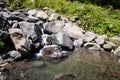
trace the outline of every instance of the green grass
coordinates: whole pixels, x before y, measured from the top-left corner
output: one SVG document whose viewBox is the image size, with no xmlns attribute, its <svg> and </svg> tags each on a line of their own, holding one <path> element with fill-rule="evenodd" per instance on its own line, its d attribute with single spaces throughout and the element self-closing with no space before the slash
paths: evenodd
<svg viewBox="0 0 120 80">
<path fill-rule="evenodd" d="M 77 1 L 69 2 L 71 1 L 61 0 L 34 0 L 36 1 L 32 3 L 30 0 L 13 0 L 12 2 L 8 2 L 9 6 L 14 9 L 17 8 L 24 9 L 22 8 L 26 9 L 24 8 L 30 8 L 41 9 L 45 7 L 48 7 L 52 9 L 57 10 L 55 11 L 70 18 L 74 17 L 74 16 L 81 20 L 82 20 L 82 22 L 79 26 L 86 30 L 88 30 L 94 32 L 98 34 L 107 34 L 108 36 L 112 36 L 116 35 L 120 36 L 120 16 L 119 12 L 120 12 L 119 10 L 113 10 L 112 7 L 108 8 L 108 9 L 95 5 L 91 4 L 87 4 L 81 3 Z M 72 22 L 76 22 L 75 20 Z"/>
</svg>

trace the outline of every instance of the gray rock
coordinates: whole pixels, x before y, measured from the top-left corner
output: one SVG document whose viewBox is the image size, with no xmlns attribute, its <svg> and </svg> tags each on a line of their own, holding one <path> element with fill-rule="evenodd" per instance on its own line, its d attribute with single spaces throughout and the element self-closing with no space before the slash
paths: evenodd
<svg viewBox="0 0 120 80">
<path fill-rule="evenodd" d="M 120 45 L 114 52 L 114 54 L 120 57 Z"/>
<path fill-rule="evenodd" d="M 97 51 L 101 50 L 100 45 L 96 44 L 97 43 L 93 43 L 87 42 L 89 43 L 85 43 L 84 46 L 84 47 L 88 49 Z"/>
<path fill-rule="evenodd" d="M 116 37 L 112 37 L 112 39 L 120 42 L 120 36 L 114 36 Z"/>
<path fill-rule="evenodd" d="M 47 31 L 51 33 L 55 33 L 60 32 L 65 24 L 64 21 L 54 20 L 56 21 L 46 22 L 43 26 L 45 31 Z"/>
<path fill-rule="evenodd" d="M 32 47 L 32 43 L 28 40 L 23 37 L 22 33 L 23 33 L 20 29 L 16 28 L 10 28 L 9 31 L 10 36 L 14 44 L 16 50 L 17 50 L 23 55 L 28 55 L 30 51 L 32 51 L 32 49 L 30 48 L 32 48 L 31 45 Z"/>
<path fill-rule="evenodd" d="M 99 35 L 101 36 L 97 36 L 97 38 L 95 40 L 96 43 L 102 45 L 105 43 L 105 39 L 107 39 L 107 36 L 103 35 Z"/>
<path fill-rule="evenodd" d="M 15 60 L 17 60 L 21 58 L 23 56 L 17 51 L 14 50 L 7 53 L 11 56 L 9 57 L 13 58 Z"/>
<path fill-rule="evenodd" d="M 29 15 L 28 18 L 34 20 L 34 21 L 38 21 L 39 19 L 38 18 L 31 15 Z"/>
<path fill-rule="evenodd" d="M 0 12 L 0 15 L 2 15 L 6 18 L 11 18 L 12 16 L 7 12 Z"/>
<path fill-rule="evenodd" d="M 111 50 L 115 49 L 115 44 L 111 43 L 113 42 L 107 41 L 106 42 L 103 46 L 104 49 L 106 50 L 113 51 Z"/>
<path fill-rule="evenodd" d="M 37 12 L 34 8 L 34 10 L 30 10 L 26 13 L 28 13 L 28 15 L 34 16 L 38 13 Z"/>
<path fill-rule="evenodd" d="M 60 18 L 60 15 L 57 13 L 52 13 L 49 18 L 48 20 L 52 21 L 50 20 L 56 20 Z"/>
<path fill-rule="evenodd" d="M 15 23 L 13 23 L 12 28 L 19 28 L 19 23 L 17 22 Z"/>
<path fill-rule="evenodd" d="M 83 41 L 86 42 L 90 42 L 94 39 L 96 38 L 96 34 L 95 34 L 91 32 L 86 32 L 83 37 Z"/>
<path fill-rule="evenodd" d="M 82 37 L 83 36 L 83 32 L 85 32 L 83 29 L 78 26 L 73 24 L 70 22 L 68 24 L 67 22 L 63 28 L 63 30 L 69 37 L 78 39 Z"/>
<path fill-rule="evenodd" d="M 52 43 L 53 37 L 51 35 L 43 34 L 42 37 L 42 45 L 51 45 Z"/>
<path fill-rule="evenodd" d="M 61 21 L 62 19 L 65 23 L 69 22 L 69 19 L 66 17 L 61 16 Z"/>
<path fill-rule="evenodd" d="M 31 39 L 33 41 L 35 41 L 40 37 L 42 33 L 41 34 L 41 30 L 40 26 L 34 23 L 26 22 L 19 22 L 19 25 L 21 29 L 22 30 L 24 35 Z"/>
<path fill-rule="evenodd" d="M 35 17 L 45 20 L 49 18 L 49 16 L 43 11 L 38 11 Z"/>
<path fill-rule="evenodd" d="M 77 40 L 74 40 L 73 44 L 76 48 L 80 48 L 81 47 L 83 43 L 83 39 L 81 38 Z"/>
<path fill-rule="evenodd" d="M 55 37 L 55 44 L 56 44 L 66 47 L 70 49 L 73 49 L 73 43 L 71 39 L 65 34 L 61 32 L 60 32 L 56 34 Z"/>
</svg>

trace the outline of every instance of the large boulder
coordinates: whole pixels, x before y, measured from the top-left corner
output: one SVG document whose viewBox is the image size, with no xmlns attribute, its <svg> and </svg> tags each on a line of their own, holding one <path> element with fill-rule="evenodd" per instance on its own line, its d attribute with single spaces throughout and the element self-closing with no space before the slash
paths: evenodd
<svg viewBox="0 0 120 80">
<path fill-rule="evenodd" d="M 69 49 L 73 49 L 73 43 L 71 39 L 65 34 L 61 32 L 60 32 L 56 34 L 55 37 L 55 44 L 60 45 Z"/>
<path fill-rule="evenodd" d="M 50 33 L 56 33 L 62 31 L 62 27 L 63 28 L 65 24 L 64 21 L 54 20 L 56 21 L 46 22 L 43 26 L 45 31 L 49 32 Z"/>
<path fill-rule="evenodd" d="M 63 28 L 63 30 L 69 37 L 78 39 L 82 37 L 83 35 L 84 30 L 78 26 L 73 24 L 74 23 L 68 22 L 68 24 L 67 22 Z"/>
<path fill-rule="evenodd" d="M 86 32 L 83 37 L 84 42 L 90 42 L 94 39 L 96 38 L 96 34 L 95 34 L 91 32 Z"/>
<path fill-rule="evenodd" d="M 32 50 L 32 43 L 28 40 L 23 37 L 22 33 L 23 33 L 20 29 L 16 28 L 10 28 L 9 31 L 10 36 L 14 44 L 16 50 L 20 52 L 22 55 L 26 55 L 30 54 L 30 53 Z"/>
<path fill-rule="evenodd" d="M 114 54 L 120 57 L 120 45 L 114 52 Z"/>
<path fill-rule="evenodd" d="M 34 23 L 26 22 L 19 22 L 19 25 L 21 29 L 22 30 L 24 35 L 31 39 L 33 41 L 35 41 L 40 37 L 42 33 L 41 34 L 41 30 L 40 26 Z"/>
</svg>

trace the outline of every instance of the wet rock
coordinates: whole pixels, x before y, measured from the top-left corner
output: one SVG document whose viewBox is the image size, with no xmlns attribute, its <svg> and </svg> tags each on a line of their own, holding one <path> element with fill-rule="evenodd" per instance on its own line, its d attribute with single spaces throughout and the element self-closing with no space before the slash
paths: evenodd
<svg viewBox="0 0 120 80">
<path fill-rule="evenodd" d="M 37 12 L 34 8 L 34 10 L 30 10 L 26 13 L 28 13 L 28 15 L 34 16 L 38 13 Z"/>
<path fill-rule="evenodd" d="M 50 56 L 52 59 L 60 58 L 65 57 L 68 55 L 66 54 L 61 52 L 60 50 L 61 49 L 55 48 L 53 52 Z"/>
<path fill-rule="evenodd" d="M 10 29 L 9 30 L 10 36 L 15 46 L 15 49 L 19 51 L 21 54 L 26 55 L 24 54 L 29 54 L 29 51 L 33 50 L 31 48 L 32 44 L 27 40 L 23 37 L 22 32 L 20 29 L 16 28 L 12 28 Z M 29 45 L 29 46 L 28 47 L 28 45 Z"/>
<path fill-rule="evenodd" d="M 9 52 L 8 53 L 12 59 L 16 60 L 21 59 L 22 55 L 17 51 L 14 50 Z"/>
<path fill-rule="evenodd" d="M 61 32 L 60 32 L 56 34 L 55 37 L 55 44 L 60 45 L 69 49 L 73 49 L 73 43 L 71 39 L 65 34 Z"/>
<path fill-rule="evenodd" d="M 120 57 L 120 45 L 114 52 L 114 54 Z"/>
<path fill-rule="evenodd" d="M 41 35 L 41 31 L 40 26 L 35 24 L 36 23 L 24 22 L 19 22 L 20 27 L 23 32 L 23 34 L 29 38 L 33 41 L 36 41 Z"/>
<path fill-rule="evenodd" d="M 90 42 L 94 39 L 96 38 L 96 34 L 95 34 L 91 32 L 86 32 L 83 37 L 83 41 L 86 42 Z"/>
<path fill-rule="evenodd" d="M 35 17 L 39 18 L 43 20 L 49 19 L 48 18 L 49 16 L 43 11 L 38 11 Z"/>
<path fill-rule="evenodd" d="M 103 46 L 104 49 L 109 51 L 113 51 L 111 50 L 115 49 L 115 44 L 111 43 L 113 42 L 107 41 L 106 42 Z"/>
<path fill-rule="evenodd" d="M 51 45 L 52 43 L 53 37 L 51 35 L 43 34 L 42 37 L 42 45 Z"/>
<path fill-rule="evenodd" d="M 87 42 L 89 43 L 85 43 L 84 46 L 84 47 L 88 49 L 97 51 L 101 50 L 100 45 L 96 44 L 97 43 L 93 43 Z"/>
<path fill-rule="evenodd" d="M 74 40 L 73 44 L 76 48 L 80 48 L 83 44 L 83 39 L 81 38 L 77 40 Z"/>
<path fill-rule="evenodd" d="M 52 21 L 50 20 L 56 20 L 60 18 L 60 15 L 57 13 L 52 13 L 49 18 L 48 20 Z"/>
<path fill-rule="evenodd" d="M 107 36 L 103 35 L 99 35 L 101 36 L 97 36 L 97 38 L 95 40 L 97 44 L 103 45 L 104 44 L 106 39 L 107 39 Z"/>
<path fill-rule="evenodd" d="M 65 25 L 64 21 L 54 20 L 56 21 L 46 22 L 43 26 L 45 31 L 49 32 L 50 33 L 56 33 L 62 30 L 63 26 Z"/>
<path fill-rule="evenodd" d="M 82 37 L 83 35 L 84 30 L 78 26 L 73 24 L 70 22 L 68 24 L 67 22 L 63 28 L 63 30 L 66 34 L 67 35 L 72 38 L 74 38 L 78 39 Z"/>
<path fill-rule="evenodd" d="M 77 77 L 73 74 L 62 74 L 58 75 L 55 75 L 55 76 L 53 80 L 74 80 L 75 77 Z"/>
</svg>

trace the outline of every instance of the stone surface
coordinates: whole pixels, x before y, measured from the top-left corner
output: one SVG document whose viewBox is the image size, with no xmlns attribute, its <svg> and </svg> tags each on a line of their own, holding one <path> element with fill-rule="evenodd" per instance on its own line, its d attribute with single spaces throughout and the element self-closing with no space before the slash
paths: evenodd
<svg viewBox="0 0 120 80">
<path fill-rule="evenodd" d="M 18 51 L 12 50 L 14 51 L 11 51 L 7 54 L 11 55 L 9 56 L 15 60 L 17 60 L 21 58 L 22 56 Z"/>
<path fill-rule="evenodd" d="M 112 37 L 112 39 L 120 42 L 120 36 L 114 36 L 116 37 Z"/>
<path fill-rule="evenodd" d="M 52 13 L 49 18 L 48 20 L 52 21 L 50 20 L 56 20 L 60 18 L 60 15 L 57 13 Z"/>
<path fill-rule="evenodd" d="M 113 42 L 107 41 L 106 42 L 103 46 L 104 49 L 107 50 L 111 51 L 111 50 L 115 49 L 115 44 L 111 43 Z"/>
<path fill-rule="evenodd" d="M 101 46 L 95 43 L 93 43 L 87 42 L 89 43 L 85 43 L 84 46 L 86 48 L 92 50 L 98 51 L 102 48 L 99 47 Z"/>
<path fill-rule="evenodd" d="M 55 37 L 55 44 L 63 46 L 68 48 L 69 49 L 73 49 L 73 43 L 71 39 L 65 34 L 61 32 L 60 32 L 56 34 Z"/>
<path fill-rule="evenodd" d="M 83 41 L 86 42 L 90 42 L 94 39 L 96 38 L 96 34 L 95 34 L 91 32 L 86 32 L 83 37 Z"/>
<path fill-rule="evenodd" d="M 75 40 L 74 39 L 73 44 L 76 48 L 80 48 L 83 44 L 83 39 L 81 38 L 77 40 Z"/>
<path fill-rule="evenodd" d="M 120 57 L 120 45 L 114 52 L 114 54 Z"/>
<path fill-rule="evenodd" d="M 53 37 L 51 35 L 43 34 L 42 37 L 42 45 L 51 45 L 52 43 Z"/>
<path fill-rule="evenodd" d="M 27 13 L 28 13 L 28 15 L 34 16 L 38 13 L 37 12 L 34 8 L 33 10 L 29 10 Z"/>
<path fill-rule="evenodd" d="M 82 37 L 83 35 L 84 30 L 78 26 L 73 24 L 74 23 L 69 22 L 68 24 L 67 22 L 63 28 L 63 30 L 69 37 L 78 39 Z"/>
<path fill-rule="evenodd" d="M 56 21 L 46 22 L 43 26 L 45 31 L 52 33 L 56 33 L 63 30 L 61 29 L 63 28 L 65 24 L 64 21 L 54 20 Z"/>
<path fill-rule="evenodd" d="M 36 41 L 41 35 L 41 30 L 40 26 L 34 23 L 26 22 L 19 22 L 20 27 L 23 32 L 23 34 L 29 38 L 33 41 Z"/>
<path fill-rule="evenodd" d="M 46 18 L 47 20 L 49 16 L 43 11 L 38 11 L 35 17 L 45 20 Z"/>
<path fill-rule="evenodd" d="M 22 31 L 20 29 L 16 28 L 12 28 L 10 29 L 9 30 L 10 36 L 14 44 L 16 50 L 18 50 L 21 54 L 25 55 L 30 53 L 28 52 L 31 51 L 31 46 L 32 46 L 30 42 L 25 39 L 22 34 Z M 29 45 L 29 46 L 28 47 L 28 45 Z"/>
<path fill-rule="evenodd" d="M 103 45 L 104 44 L 106 39 L 107 39 L 107 36 L 103 35 L 99 35 L 101 36 L 97 36 L 97 38 L 95 40 L 97 44 Z"/>
</svg>

